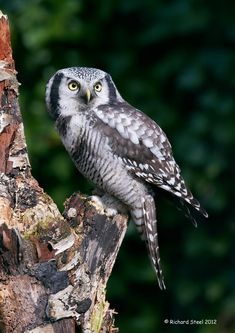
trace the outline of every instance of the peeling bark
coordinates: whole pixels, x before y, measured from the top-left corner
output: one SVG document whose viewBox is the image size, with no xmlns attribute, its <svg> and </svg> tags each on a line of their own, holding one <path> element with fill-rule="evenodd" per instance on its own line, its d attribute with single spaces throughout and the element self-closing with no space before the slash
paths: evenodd
<svg viewBox="0 0 235 333">
<path fill-rule="evenodd" d="M 114 328 L 114 313 L 106 299 L 106 285 L 127 227 L 127 217 L 123 215 L 117 215 L 112 218 L 108 217 L 102 212 L 97 209 L 87 197 L 78 193 L 71 196 L 66 202 L 64 214 L 60 213 L 52 199 L 47 195 L 32 176 L 24 134 L 24 130 L 18 102 L 18 85 L 14 63 L 12 56 L 9 27 L 7 17 L 0 12 L 0 333 L 39 333 L 70 333 L 77 332 L 92 333 L 105 332 L 114 333 L 119 331 Z"/>
</svg>

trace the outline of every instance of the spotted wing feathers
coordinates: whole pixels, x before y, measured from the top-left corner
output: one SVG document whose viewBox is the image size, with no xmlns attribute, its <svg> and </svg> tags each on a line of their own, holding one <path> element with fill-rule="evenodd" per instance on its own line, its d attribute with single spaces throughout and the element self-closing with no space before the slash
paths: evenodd
<svg viewBox="0 0 235 333">
<path fill-rule="evenodd" d="M 103 105 L 95 110 L 95 114 L 101 122 L 107 126 L 102 128 L 110 138 L 110 144 L 114 153 L 122 159 L 126 167 L 134 176 L 144 180 L 149 183 L 169 192 L 180 199 L 186 202 L 206 217 L 207 214 L 198 201 L 194 198 L 192 194 L 187 188 L 180 172 L 180 169 L 173 157 L 171 146 L 165 134 L 159 126 L 151 119 L 146 115 L 132 107 L 126 103 L 118 103 L 120 104 L 109 106 Z"/>
</svg>

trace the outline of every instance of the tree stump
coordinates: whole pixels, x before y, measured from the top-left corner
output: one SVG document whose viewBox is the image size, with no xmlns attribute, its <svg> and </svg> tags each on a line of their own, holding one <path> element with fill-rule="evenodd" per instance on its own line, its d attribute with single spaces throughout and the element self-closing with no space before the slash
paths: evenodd
<svg viewBox="0 0 235 333">
<path fill-rule="evenodd" d="M 114 311 L 109 308 L 109 304 L 106 300 L 106 285 L 127 227 L 127 215 L 117 215 L 111 218 L 97 208 L 88 197 L 78 193 L 74 194 L 67 200 L 63 216 L 59 211 L 52 199 L 40 188 L 37 181 L 32 177 L 30 163 L 28 157 L 21 114 L 18 102 L 18 84 L 11 47 L 9 26 L 7 17 L 0 12 L 0 333 L 42 333 L 61 332 L 65 333 L 82 332 L 87 333 L 110 332 L 119 332 L 114 326 Z"/>
</svg>

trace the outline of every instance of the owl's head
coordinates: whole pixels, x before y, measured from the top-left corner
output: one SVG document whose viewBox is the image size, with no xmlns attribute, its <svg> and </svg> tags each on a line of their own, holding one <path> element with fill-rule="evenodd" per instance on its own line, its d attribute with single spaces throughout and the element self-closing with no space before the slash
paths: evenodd
<svg viewBox="0 0 235 333">
<path fill-rule="evenodd" d="M 46 90 L 46 101 L 48 110 L 51 116 L 55 119 L 60 115 L 68 116 L 76 114 L 78 112 L 83 112 L 104 104 L 111 104 L 119 101 L 123 101 L 114 84 L 110 75 L 107 73 L 99 69 L 83 67 L 72 67 L 59 70 L 52 76 L 47 85 Z"/>
</svg>

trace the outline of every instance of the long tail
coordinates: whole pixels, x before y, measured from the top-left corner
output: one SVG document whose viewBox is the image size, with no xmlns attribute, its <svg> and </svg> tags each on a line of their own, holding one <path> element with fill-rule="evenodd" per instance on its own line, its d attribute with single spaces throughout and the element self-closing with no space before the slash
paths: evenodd
<svg viewBox="0 0 235 333">
<path fill-rule="evenodd" d="M 157 276 L 159 286 L 161 290 L 166 289 L 165 283 L 160 261 L 160 257 L 158 241 L 157 224 L 155 203 L 153 197 L 150 195 L 148 195 L 143 198 L 143 206 L 145 233 L 148 248 L 150 257 L 152 264 Z"/>
</svg>

